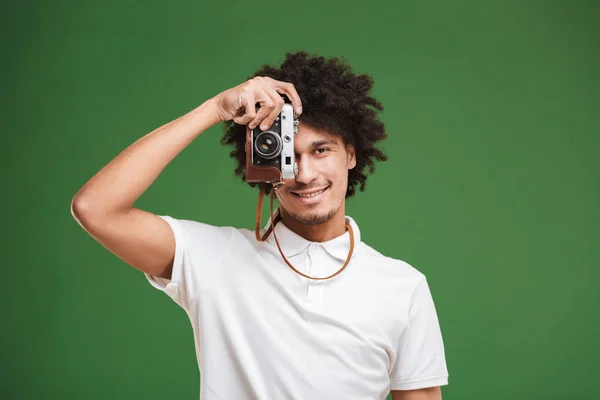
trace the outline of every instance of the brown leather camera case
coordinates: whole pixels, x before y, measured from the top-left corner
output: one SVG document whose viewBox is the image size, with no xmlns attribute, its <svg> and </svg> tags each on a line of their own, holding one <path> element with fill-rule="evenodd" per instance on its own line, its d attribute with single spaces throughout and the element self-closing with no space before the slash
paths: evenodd
<svg viewBox="0 0 600 400">
<path fill-rule="evenodd" d="M 246 141 L 245 145 L 246 159 L 246 172 L 245 177 L 247 182 L 262 183 L 271 183 L 282 182 L 282 176 L 281 172 L 278 168 L 269 166 L 270 167 L 259 167 L 252 164 L 252 133 L 249 127 L 246 125 Z"/>
</svg>

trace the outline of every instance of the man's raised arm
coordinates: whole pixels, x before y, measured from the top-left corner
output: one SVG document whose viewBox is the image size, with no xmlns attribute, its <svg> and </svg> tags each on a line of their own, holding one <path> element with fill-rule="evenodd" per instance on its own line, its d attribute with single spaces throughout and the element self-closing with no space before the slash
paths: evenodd
<svg viewBox="0 0 600 400">
<path fill-rule="evenodd" d="M 239 124 L 256 126 L 262 123 L 271 125 L 281 110 L 283 103 L 280 93 L 285 93 L 291 100 L 297 113 L 301 106 L 299 97 L 292 84 L 267 78 L 257 77 L 221 93 L 180 117 L 143 136 L 119 154 L 90 179 L 76 194 L 71 203 L 71 214 L 83 228 L 101 244 L 128 264 L 141 271 L 155 276 L 170 279 L 175 248 L 175 238 L 168 223 L 156 215 L 133 207 L 134 203 L 149 187 L 169 163 L 200 134 L 220 121 L 232 120 Z M 256 110 L 256 103 L 261 107 Z"/>
</svg>

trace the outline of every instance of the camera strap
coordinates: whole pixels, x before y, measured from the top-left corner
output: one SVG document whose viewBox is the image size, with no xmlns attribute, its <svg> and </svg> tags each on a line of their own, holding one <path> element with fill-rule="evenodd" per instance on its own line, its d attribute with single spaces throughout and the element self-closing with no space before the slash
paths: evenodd
<svg viewBox="0 0 600 400">
<path fill-rule="evenodd" d="M 270 193 L 270 208 L 271 224 L 261 238 L 260 232 L 260 228 L 262 212 L 262 206 L 266 188 L 266 184 L 261 183 L 260 188 L 256 214 L 256 221 L 255 230 L 256 240 L 262 242 L 266 240 L 271 232 L 272 232 L 279 251 L 286 264 L 296 273 L 306 278 L 314 280 L 326 280 L 334 277 L 342 272 L 347 266 L 352 256 L 354 249 L 354 234 L 350 223 L 346 220 L 346 228 L 349 233 L 350 239 L 350 249 L 346 260 L 343 266 L 335 273 L 327 277 L 320 278 L 312 277 L 301 272 L 294 267 L 287 259 L 284 255 L 276 235 L 274 227 L 281 219 L 280 212 L 275 219 L 273 213 L 273 199 L 276 188 L 275 183 Z"/>
</svg>

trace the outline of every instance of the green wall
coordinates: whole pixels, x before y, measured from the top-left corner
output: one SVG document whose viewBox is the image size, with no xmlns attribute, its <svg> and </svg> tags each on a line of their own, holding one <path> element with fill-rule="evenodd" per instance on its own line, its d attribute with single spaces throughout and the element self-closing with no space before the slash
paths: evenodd
<svg viewBox="0 0 600 400">
<path fill-rule="evenodd" d="M 407 261 L 427 275 L 437 308 L 446 348 L 450 385 L 443 388 L 444 400 L 549 399 L 598 398 L 599 319 L 600 159 L 599 3 L 595 1 L 436 1 L 171 2 L 113 1 L 2 2 L 2 185 L 4 213 L 1 263 L 3 270 L 0 393 L 2 399 L 197 399 L 199 382 L 191 327 L 183 310 L 147 283 L 140 272 L 127 266 L 88 236 L 71 217 L 69 204 L 76 191 L 98 170 L 137 138 L 182 114 L 221 91 L 239 83 L 263 63 L 280 63 L 286 51 L 303 50 L 347 57 L 357 71 L 371 74 L 375 80 L 374 93 L 386 107 L 382 116 L 390 135 L 384 146 L 391 160 L 379 165 L 364 191 L 348 202 L 347 211 L 360 225 L 363 239 L 384 254 Z M 233 162 L 219 143 L 222 125 L 209 129 L 172 162 L 135 206 L 153 212 L 220 225 L 253 226 L 256 193 L 233 176 Z"/>
</svg>

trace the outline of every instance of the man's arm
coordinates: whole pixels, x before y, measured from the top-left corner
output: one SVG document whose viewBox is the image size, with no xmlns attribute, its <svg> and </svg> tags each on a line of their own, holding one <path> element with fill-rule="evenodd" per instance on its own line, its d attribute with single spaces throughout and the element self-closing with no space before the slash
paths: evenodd
<svg viewBox="0 0 600 400">
<path fill-rule="evenodd" d="M 128 264 L 139 270 L 157 276 L 170 279 L 175 247 L 175 239 L 169 224 L 156 215 L 133 207 L 134 202 L 142 195 L 171 161 L 201 133 L 219 121 L 216 110 L 215 102 L 211 99 L 190 112 L 142 137 L 124 150 L 98 172 L 77 192 L 71 203 L 71 212 L 76 221 L 97 241 Z"/>
<path fill-rule="evenodd" d="M 403 391 L 397 390 L 391 390 L 392 400 L 442 400 L 441 391 L 440 387 L 434 387 L 412 390 L 407 390 Z"/>
<path fill-rule="evenodd" d="M 298 114 L 301 110 L 300 98 L 292 84 L 267 78 L 257 77 L 221 93 L 184 115 L 147 134 L 119 154 L 87 182 L 76 194 L 71 203 L 71 213 L 78 223 L 103 246 L 133 267 L 143 272 L 167 279 L 171 279 L 175 246 L 175 237 L 168 223 L 156 215 L 133 207 L 134 203 L 149 187 L 169 163 L 200 134 L 220 121 L 232 120 L 239 124 L 256 126 L 262 123 L 270 126 L 279 114 L 284 103 L 280 93 L 285 93 L 291 101 Z M 257 102 L 261 107 L 256 110 Z"/>
</svg>

